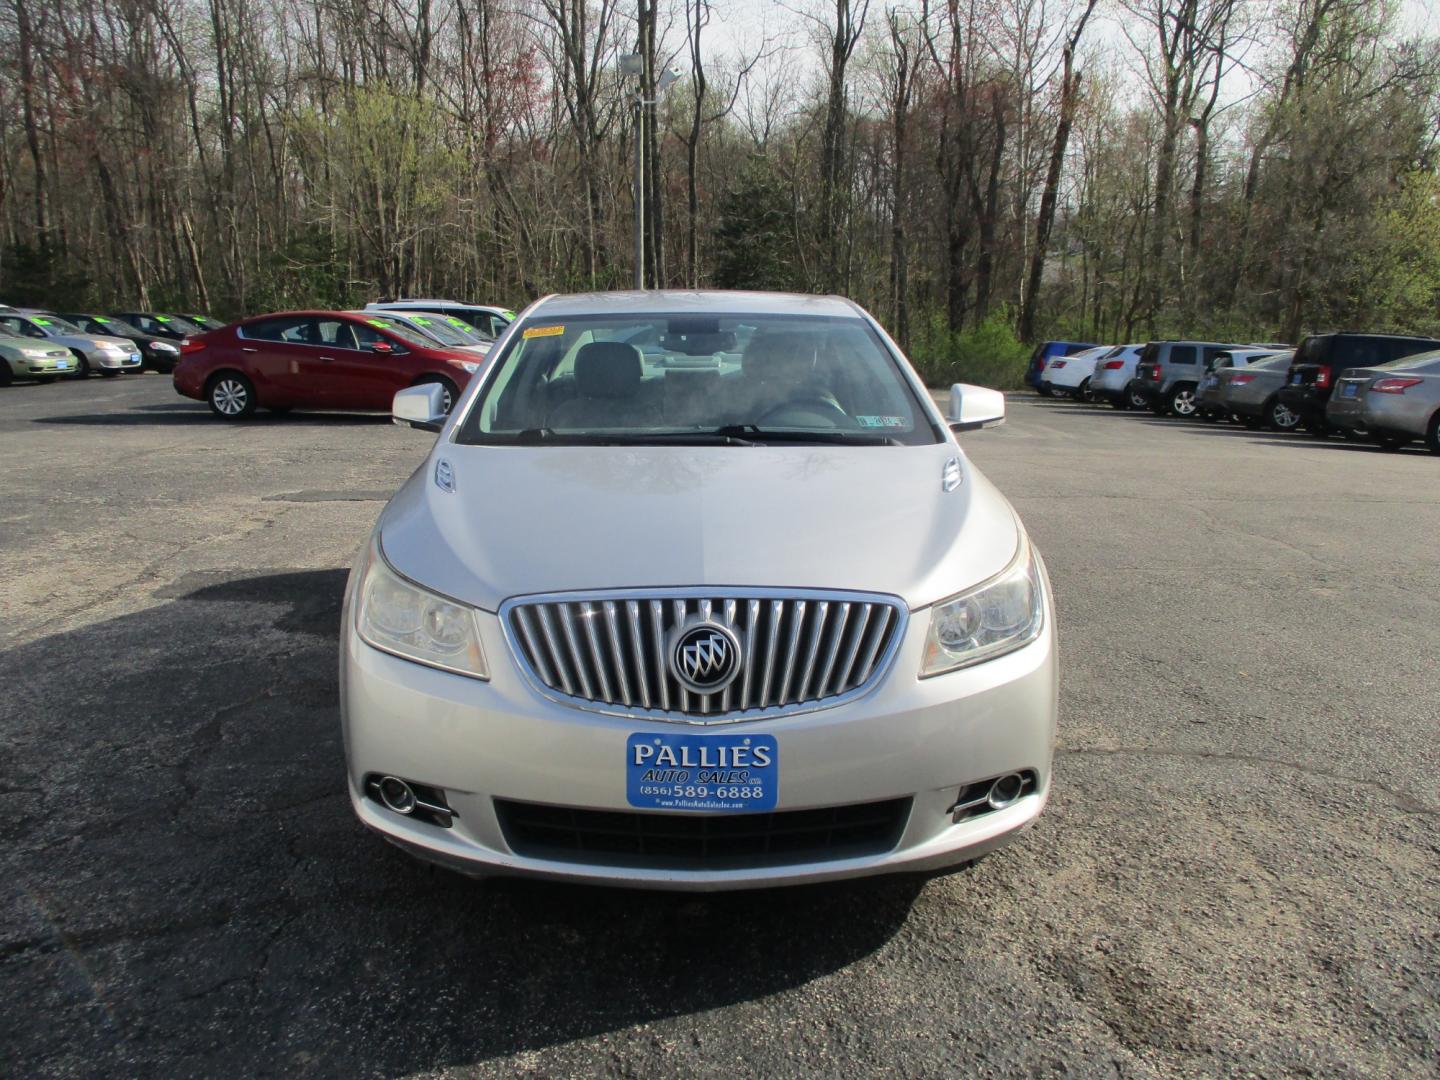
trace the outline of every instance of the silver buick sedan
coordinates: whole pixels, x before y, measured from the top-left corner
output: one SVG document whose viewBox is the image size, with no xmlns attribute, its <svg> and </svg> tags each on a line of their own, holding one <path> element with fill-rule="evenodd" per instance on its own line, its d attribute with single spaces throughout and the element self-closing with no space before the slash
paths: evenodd
<svg viewBox="0 0 1440 1080">
<path fill-rule="evenodd" d="M 864 310 L 841 298 L 734 292 L 648 292 L 546 297 L 522 313 L 494 346 L 491 363 L 447 417 L 433 385 L 396 394 L 395 421 L 439 433 L 429 457 L 385 508 L 348 581 L 341 638 L 342 717 L 351 802 L 362 823 L 414 855 L 474 875 L 520 874 L 617 885 L 685 889 L 748 888 L 956 865 L 1006 844 L 1036 820 L 1049 796 L 1058 681 L 1053 609 L 1045 567 L 1011 505 L 968 461 L 954 433 L 1003 420 L 1002 394 L 957 384 L 944 417 L 896 345 Z"/>
</svg>

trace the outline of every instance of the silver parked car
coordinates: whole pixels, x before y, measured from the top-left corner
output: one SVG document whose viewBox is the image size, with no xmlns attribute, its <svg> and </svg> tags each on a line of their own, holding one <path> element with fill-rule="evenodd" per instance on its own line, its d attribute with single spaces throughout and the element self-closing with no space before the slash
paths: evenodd
<svg viewBox="0 0 1440 1080">
<path fill-rule="evenodd" d="M 391 311 L 357 310 L 349 313 L 374 321 L 406 328 L 444 348 L 458 350 L 470 353 L 478 359 L 486 356 L 493 342 L 483 339 L 468 324 L 457 318 L 430 313 Z"/>
<path fill-rule="evenodd" d="M 1288 350 L 1249 364 L 1244 368 L 1221 372 L 1219 378 L 1219 407 L 1223 412 L 1251 429 L 1267 426 L 1276 431 L 1294 431 L 1299 425 L 1302 417 L 1279 400 L 1278 393 L 1285 386 L 1294 351 Z"/>
<path fill-rule="evenodd" d="M 1207 364 L 1205 373 L 1201 378 L 1196 391 L 1196 415 L 1207 420 L 1223 419 L 1231 415 L 1222 404 L 1223 392 L 1221 377 L 1225 371 L 1242 369 L 1276 355 L 1276 350 L 1272 348 L 1237 348 L 1217 353 Z M 1287 358 L 1293 354 L 1293 350 L 1286 349 Z"/>
<path fill-rule="evenodd" d="M 1044 565 L 1010 504 L 970 463 L 952 432 L 1002 420 L 1004 396 L 978 386 L 953 388 L 948 423 L 894 343 L 866 312 L 842 298 L 735 292 L 647 292 L 548 297 L 523 312 L 447 418 L 433 386 L 397 393 L 395 420 L 440 433 L 426 461 L 386 506 L 349 579 L 342 619 L 340 681 L 350 801 L 361 822 L 414 855 L 475 875 L 512 874 L 673 889 L 745 888 L 956 865 L 1009 842 L 1036 819 L 1049 797 L 1057 686 L 1054 616 Z M 631 343 L 649 331 L 693 351 L 702 339 L 716 350 L 709 369 L 668 366 Z"/>
<path fill-rule="evenodd" d="M 0 332 L 0 386 L 5 386 L 17 379 L 33 380 L 39 382 L 49 382 L 74 371 L 77 362 L 68 349 L 30 338 Z"/>
<path fill-rule="evenodd" d="M 1128 344 L 1114 347 L 1097 362 L 1089 387 L 1089 395 L 1092 400 L 1109 402 L 1115 409 L 1142 408 L 1148 406 L 1148 398 L 1132 391 L 1128 385 L 1134 377 L 1144 345 L 1140 344 Z"/>
<path fill-rule="evenodd" d="M 1343 430 L 1362 431 L 1383 448 L 1396 449 L 1420 438 L 1432 452 L 1440 453 L 1440 351 L 1407 357 L 1370 368 L 1349 369 L 1339 380 L 1326 406 L 1326 423 Z"/>
<path fill-rule="evenodd" d="M 93 370 L 112 377 L 126 371 L 143 371 L 142 355 L 134 343 L 124 338 L 87 334 L 66 320 L 52 314 L 22 312 L 11 314 L 0 313 L 0 332 L 45 342 L 53 346 L 66 348 L 77 360 L 76 374 L 82 377 Z"/>
</svg>

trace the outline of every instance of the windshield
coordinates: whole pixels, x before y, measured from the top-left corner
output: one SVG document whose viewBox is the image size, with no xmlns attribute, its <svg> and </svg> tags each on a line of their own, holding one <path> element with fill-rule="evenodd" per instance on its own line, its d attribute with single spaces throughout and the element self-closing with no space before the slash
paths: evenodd
<svg viewBox="0 0 1440 1080">
<path fill-rule="evenodd" d="M 409 344 L 424 348 L 435 348 L 435 342 L 414 329 L 390 318 L 364 315 L 364 321 L 401 339 Z"/>
<path fill-rule="evenodd" d="M 472 444 L 623 442 L 800 442 L 869 445 L 935 443 L 939 438 L 901 366 L 866 322 L 852 317 L 749 315 L 724 316 L 630 314 L 563 319 L 532 318 L 514 334 L 462 425 L 457 441 Z"/>
<path fill-rule="evenodd" d="M 189 335 L 203 332 L 202 328 L 188 320 L 175 315 L 160 314 L 155 316 L 157 322 L 163 324 L 165 328 L 181 334 Z"/>
<path fill-rule="evenodd" d="M 443 316 L 412 314 L 406 316 L 407 321 L 424 333 L 431 335 L 434 339 L 447 346 L 469 346 L 479 343 L 479 339 L 472 334 L 455 326 Z"/>
<path fill-rule="evenodd" d="M 42 316 L 29 316 L 28 321 L 36 326 L 43 327 L 47 334 L 74 334 L 81 333 L 80 328 L 66 320 L 54 315 L 46 315 Z M 19 324 L 25 320 L 4 320 L 15 329 L 21 329 Z"/>
<path fill-rule="evenodd" d="M 144 336 L 140 330 L 124 320 L 110 316 L 82 316 L 84 328 L 92 333 L 124 336 Z"/>
<path fill-rule="evenodd" d="M 1248 367 L 1264 369 L 1288 368 L 1292 362 L 1293 352 L 1287 351 L 1272 355 L 1251 363 Z"/>
<path fill-rule="evenodd" d="M 1370 366 L 1376 370 L 1418 370 L 1424 372 L 1440 370 L 1440 352 L 1425 352 L 1411 355 L 1385 363 Z"/>
</svg>

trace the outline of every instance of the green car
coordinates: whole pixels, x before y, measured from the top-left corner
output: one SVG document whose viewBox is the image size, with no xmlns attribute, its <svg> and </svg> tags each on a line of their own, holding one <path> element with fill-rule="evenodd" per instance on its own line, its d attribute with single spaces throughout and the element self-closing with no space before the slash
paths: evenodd
<svg viewBox="0 0 1440 1080">
<path fill-rule="evenodd" d="M 77 361 L 69 349 L 44 341 L 0 333 L 0 386 L 8 385 L 16 379 L 30 379 L 39 382 L 51 382 L 60 376 L 74 373 Z"/>
</svg>

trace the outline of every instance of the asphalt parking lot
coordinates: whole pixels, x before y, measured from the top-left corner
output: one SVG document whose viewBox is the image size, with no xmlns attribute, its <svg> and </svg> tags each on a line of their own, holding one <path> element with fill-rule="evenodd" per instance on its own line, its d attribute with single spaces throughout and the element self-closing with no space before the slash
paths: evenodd
<svg viewBox="0 0 1440 1080">
<path fill-rule="evenodd" d="M 344 571 L 388 495 L 419 462 L 432 437 L 377 417 L 298 414 L 230 426 L 152 375 L 0 390 L 0 687 L 0 982 L 0 1075 L 761 1075 L 851 1073 L 1114 1076 L 1434 1075 L 1440 1056 L 1440 559 L 1440 461 L 1430 455 L 1190 424 L 1014 395 L 1006 427 L 965 436 L 966 449 L 1017 506 L 1044 552 L 1057 594 L 1064 668 L 1055 792 L 1047 814 L 1018 844 L 959 873 L 750 894 L 687 896 L 473 881 L 418 866 L 354 822 L 344 792 L 334 654 Z"/>
</svg>

